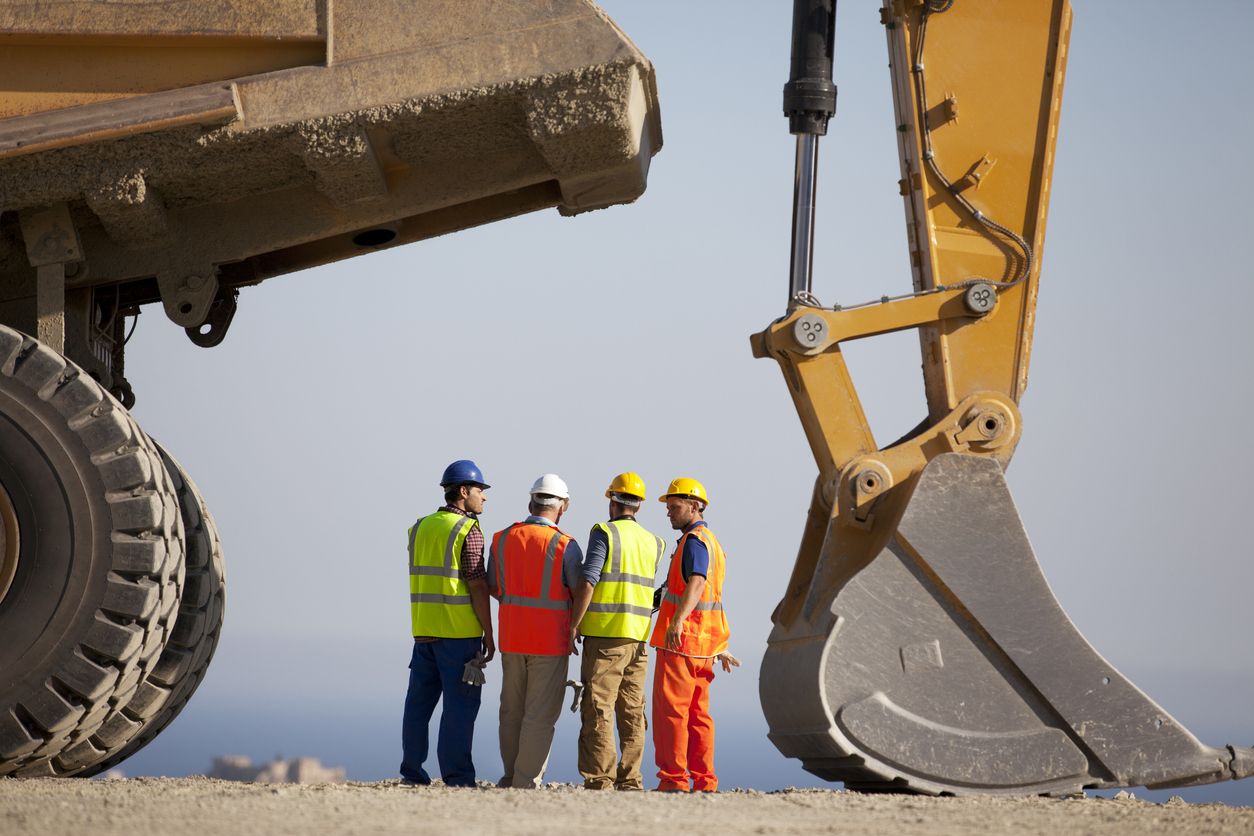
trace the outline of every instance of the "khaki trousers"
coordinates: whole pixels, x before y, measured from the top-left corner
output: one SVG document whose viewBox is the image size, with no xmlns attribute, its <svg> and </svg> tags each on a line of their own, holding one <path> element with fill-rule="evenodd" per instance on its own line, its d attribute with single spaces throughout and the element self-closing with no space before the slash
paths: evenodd
<svg viewBox="0 0 1254 836">
<path fill-rule="evenodd" d="M 561 711 L 566 683 L 569 657 L 508 653 L 501 653 L 503 671 L 499 718 L 500 750 L 505 773 L 497 786 L 520 788 L 539 788 L 546 768 L 556 723 Z"/>
<path fill-rule="evenodd" d="M 578 749 L 578 767 L 587 789 L 643 790 L 641 766 L 646 736 L 645 700 L 648 660 L 646 643 L 624 638 L 584 637 L 581 676 L 584 688 L 582 702 L 582 723 Z M 622 750 L 621 757 L 617 755 L 613 730 L 615 718 Z"/>
</svg>

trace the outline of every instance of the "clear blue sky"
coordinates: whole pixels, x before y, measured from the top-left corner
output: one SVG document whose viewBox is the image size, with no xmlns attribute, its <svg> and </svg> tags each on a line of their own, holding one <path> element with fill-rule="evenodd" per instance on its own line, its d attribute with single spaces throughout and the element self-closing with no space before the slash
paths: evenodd
<svg viewBox="0 0 1254 836">
<path fill-rule="evenodd" d="M 786 3 L 613 0 L 604 6 L 657 65 L 665 143 L 638 203 L 567 220 L 550 211 L 287 277 L 244 292 L 232 331 L 220 349 L 198 350 L 154 308 L 143 315 L 127 356 L 140 422 L 178 457 L 203 489 L 222 531 L 228 570 L 228 622 L 217 660 L 192 704 L 168 732 L 124 767 L 131 774 L 200 771 L 216 753 L 315 755 L 363 779 L 395 775 L 408 642 L 404 530 L 438 502 L 437 475 L 451 458 L 475 457 L 493 485 L 483 524 L 492 531 L 522 517 L 529 482 L 545 470 L 565 476 L 575 497 L 564 527 L 581 539 L 602 513 L 606 480 L 622 469 L 640 470 L 654 494 L 677 474 L 701 477 L 712 495 L 710 519 L 730 553 L 726 592 L 736 652 L 747 666 L 714 684 L 723 783 L 767 788 L 818 783 L 769 744 L 757 704 L 757 665 L 799 538 L 815 468 L 775 363 L 751 359 L 747 337 L 781 313 L 786 290 L 793 145 L 779 107 L 787 72 L 789 16 Z M 1245 421 L 1252 402 L 1248 311 L 1254 309 L 1254 272 L 1245 246 L 1254 225 L 1253 98 L 1246 55 L 1254 5 L 1237 0 L 1184 3 L 1077 1 L 1022 441 L 1009 478 L 1046 575 L 1074 622 L 1113 663 L 1208 743 L 1254 744 L 1254 664 L 1247 617 L 1254 572 L 1246 527 L 1254 449 Z M 838 29 L 839 114 L 822 148 L 815 292 L 826 301 L 857 301 L 910 287 L 885 52 L 876 3 L 841 2 Z M 890 439 L 919 421 L 924 406 L 913 334 L 859 344 L 850 359 L 877 436 Z M 495 718 L 499 668 L 491 667 L 476 748 L 482 777 L 499 777 Z M 573 781 L 576 719 L 563 715 L 549 778 Z M 1191 794 L 1254 803 L 1254 781 Z M 660 505 L 650 502 L 641 522 L 669 536 Z M 465 392 L 454 409 L 443 396 L 452 380 Z"/>
</svg>

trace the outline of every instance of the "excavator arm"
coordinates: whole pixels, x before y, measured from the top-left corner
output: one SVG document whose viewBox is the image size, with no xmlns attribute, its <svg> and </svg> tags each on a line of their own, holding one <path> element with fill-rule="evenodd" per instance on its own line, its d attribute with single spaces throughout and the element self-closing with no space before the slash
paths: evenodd
<svg viewBox="0 0 1254 836">
<path fill-rule="evenodd" d="M 834 0 L 796 0 L 791 78 L 784 103 L 799 146 L 788 313 L 751 339 L 755 356 L 779 362 L 819 469 L 796 564 L 777 610 L 759 683 L 772 741 L 811 772 L 857 789 L 896 789 L 935 793 L 1069 793 L 1092 787 L 1179 786 L 1243 777 L 1254 769 L 1254 751 L 1205 746 L 1120 674 L 1089 645 L 1055 600 L 1031 547 L 1003 476 L 1023 429 L 1018 404 L 1026 384 L 1071 16 L 1068 0 L 1038 0 L 993 4 L 962 0 L 885 0 L 881 16 L 887 35 L 913 282 L 912 292 L 859 305 L 823 307 L 810 291 L 817 144 L 835 108 L 835 87 L 830 82 L 835 12 Z M 907 329 L 918 330 L 929 415 L 905 438 L 881 447 L 869 427 L 840 349 L 845 342 Z"/>
</svg>

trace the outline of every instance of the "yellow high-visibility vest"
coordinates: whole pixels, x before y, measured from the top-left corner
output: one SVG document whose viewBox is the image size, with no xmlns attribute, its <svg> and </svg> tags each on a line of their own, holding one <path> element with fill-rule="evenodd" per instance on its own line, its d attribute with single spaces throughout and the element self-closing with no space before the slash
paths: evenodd
<svg viewBox="0 0 1254 836">
<path fill-rule="evenodd" d="M 595 525 L 606 534 L 609 544 L 607 556 L 598 582 L 594 588 L 589 608 L 580 625 L 580 632 L 586 636 L 629 638 L 642 642 L 648 637 L 652 611 L 654 579 L 659 561 L 665 550 L 664 541 L 641 526 L 633 519 L 623 519 Z"/>
<path fill-rule="evenodd" d="M 473 518 L 446 511 L 437 511 L 418 520 L 409 530 L 411 624 L 413 635 L 446 638 L 473 638 L 483 635 L 483 629 L 472 607 L 468 587 L 460 575 L 460 560 L 462 547 L 471 529 L 479 524 Z"/>
</svg>

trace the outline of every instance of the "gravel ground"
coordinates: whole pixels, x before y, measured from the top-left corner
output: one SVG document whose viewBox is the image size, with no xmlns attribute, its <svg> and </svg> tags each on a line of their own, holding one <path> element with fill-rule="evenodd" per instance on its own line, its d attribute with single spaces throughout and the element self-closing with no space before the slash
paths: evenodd
<svg viewBox="0 0 1254 836">
<path fill-rule="evenodd" d="M 859 794 L 826 790 L 788 790 L 768 793 L 735 790 L 715 795 L 589 792 L 566 784 L 536 791 L 431 787 L 407 788 L 394 781 L 329 785 L 275 785 L 240 783 L 201 778 L 152 778 L 111 781 L 64 779 L 0 780 L 0 834 L 88 834 L 95 836 L 193 833 L 197 836 L 248 834 L 411 834 L 432 833 L 550 834 L 567 832 L 654 833 L 683 829 L 718 835 L 834 832 L 892 836 L 962 834 L 1236 834 L 1254 834 L 1254 808 L 1188 804 L 1178 799 L 1159 805 L 1130 797 L 1073 799 L 937 798 Z"/>
</svg>

